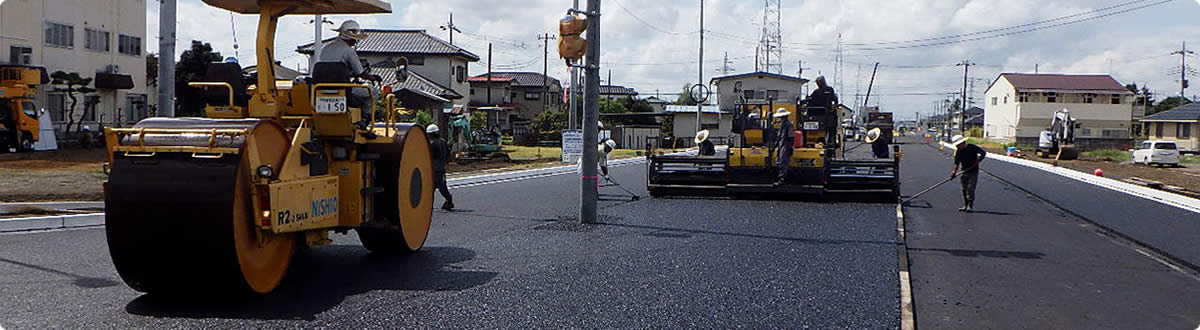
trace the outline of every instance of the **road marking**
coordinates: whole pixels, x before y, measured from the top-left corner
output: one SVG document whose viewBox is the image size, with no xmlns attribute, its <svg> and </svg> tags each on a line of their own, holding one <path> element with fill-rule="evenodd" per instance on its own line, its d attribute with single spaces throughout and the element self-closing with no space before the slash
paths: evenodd
<svg viewBox="0 0 1200 330">
<path fill-rule="evenodd" d="M 902 204 L 898 203 L 896 207 L 897 221 L 897 231 L 899 236 L 898 253 L 898 260 L 899 276 L 901 321 L 900 328 L 903 330 L 915 330 L 915 317 L 907 251 L 905 232 L 905 225 Z"/>
</svg>

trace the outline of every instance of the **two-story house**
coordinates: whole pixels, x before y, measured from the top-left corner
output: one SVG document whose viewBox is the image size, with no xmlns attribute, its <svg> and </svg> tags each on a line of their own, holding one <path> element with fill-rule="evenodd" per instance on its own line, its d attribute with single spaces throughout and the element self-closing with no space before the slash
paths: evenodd
<svg viewBox="0 0 1200 330">
<path fill-rule="evenodd" d="M 984 133 L 987 139 L 1010 142 L 1026 145 L 1036 145 L 1041 131 L 1048 129 L 1055 112 L 1064 109 L 1069 110 L 1072 117 L 1078 120 L 1080 127 L 1075 130 L 1076 144 L 1085 149 L 1106 148 L 1117 148 L 1128 145 L 1130 140 L 1132 93 L 1109 75 L 1023 74 L 1017 73 L 1002 73 L 985 92 Z"/>
<path fill-rule="evenodd" d="M 96 92 L 74 95 L 79 100 L 74 111 L 74 120 L 83 125 L 91 125 L 94 132 L 101 126 L 130 124 L 150 115 L 147 94 L 145 38 L 147 21 L 146 0 L 42 0 L 38 1 L 0 1 L 0 62 L 45 67 L 48 73 L 59 71 L 76 73 L 85 78 L 94 78 L 90 86 Z M 67 94 L 53 91 L 51 85 L 39 88 L 36 100 L 39 107 L 45 108 L 59 133 L 65 128 L 71 102 Z"/>
<path fill-rule="evenodd" d="M 640 94 L 634 90 L 635 89 L 617 85 L 601 85 L 599 89 L 599 95 L 601 99 L 614 100 L 630 100 Z"/>
<path fill-rule="evenodd" d="M 473 53 L 420 30 L 363 29 L 368 38 L 356 44 L 356 50 L 360 58 L 371 64 L 372 72 L 384 78 L 384 84 L 392 87 L 404 106 L 411 109 L 425 109 L 434 110 L 434 117 L 438 123 L 444 125 L 441 114 L 446 110 L 456 107 L 467 107 L 470 100 L 465 96 L 471 91 L 467 73 L 469 63 L 479 61 L 479 57 Z M 409 75 L 405 82 L 399 84 L 395 77 L 395 65 L 400 58 L 407 58 Z M 313 43 L 298 46 L 297 51 L 311 57 L 313 53 Z M 334 39 L 328 38 L 326 43 Z"/>
<path fill-rule="evenodd" d="M 479 75 L 474 77 L 470 80 L 474 101 L 478 97 L 485 97 L 489 86 L 493 88 L 493 97 L 499 90 L 495 85 L 497 80 L 508 80 L 508 100 L 505 106 L 511 108 L 511 120 L 517 122 L 527 122 L 531 121 L 544 111 L 563 111 L 563 89 L 558 79 L 533 72 L 492 72 L 491 77 L 493 82 L 489 85 L 488 80 L 488 74 Z"/>
</svg>

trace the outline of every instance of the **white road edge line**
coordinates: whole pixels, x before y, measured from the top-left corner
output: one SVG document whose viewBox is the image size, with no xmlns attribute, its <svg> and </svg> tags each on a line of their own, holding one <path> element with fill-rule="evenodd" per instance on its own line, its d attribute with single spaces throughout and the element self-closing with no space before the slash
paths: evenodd
<svg viewBox="0 0 1200 330">
<path fill-rule="evenodd" d="M 907 252 L 898 253 L 899 261 L 903 266 L 899 272 L 901 322 L 900 326 L 901 330 L 915 330 L 915 315 L 913 305 L 913 297 L 909 269 L 908 271 Z M 898 232 L 900 243 L 899 248 L 906 249 L 905 229 L 902 204 L 897 203 L 896 210 L 898 227 Z"/>
<path fill-rule="evenodd" d="M 1200 200 L 1136 185 L 1116 180 L 1089 174 L 1040 162 L 1022 159 L 1001 154 L 995 154 L 989 153 L 988 158 L 1023 166 L 1030 167 L 1108 189 L 1119 192 L 1183 209 L 1191 212 L 1200 213 Z M 953 146 L 941 141 L 943 146 L 953 149 Z"/>
</svg>

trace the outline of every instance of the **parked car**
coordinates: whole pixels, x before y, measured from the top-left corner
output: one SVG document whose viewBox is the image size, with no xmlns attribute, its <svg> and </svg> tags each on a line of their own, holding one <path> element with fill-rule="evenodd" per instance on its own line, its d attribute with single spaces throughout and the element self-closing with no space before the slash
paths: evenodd
<svg viewBox="0 0 1200 330">
<path fill-rule="evenodd" d="M 1178 166 L 1179 162 L 1179 151 L 1175 142 L 1167 141 L 1145 141 L 1137 148 L 1132 153 L 1132 159 L 1135 164 L 1139 163 L 1149 165 L 1165 165 Z"/>
</svg>

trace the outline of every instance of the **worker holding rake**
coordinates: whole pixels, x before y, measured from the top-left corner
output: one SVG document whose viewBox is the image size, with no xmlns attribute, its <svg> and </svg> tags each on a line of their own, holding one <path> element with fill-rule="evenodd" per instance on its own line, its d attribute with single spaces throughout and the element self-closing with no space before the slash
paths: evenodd
<svg viewBox="0 0 1200 330">
<path fill-rule="evenodd" d="M 957 176 L 961 176 L 962 190 L 964 202 L 964 206 L 958 210 L 967 213 L 973 212 L 973 204 L 978 178 L 980 162 L 985 158 L 987 153 L 981 148 L 973 144 L 967 143 L 968 138 L 958 135 L 953 138 L 953 144 L 956 149 L 954 156 L 954 163 L 951 175 L 951 179 Z M 960 166 L 964 169 L 959 173 Z"/>
</svg>

